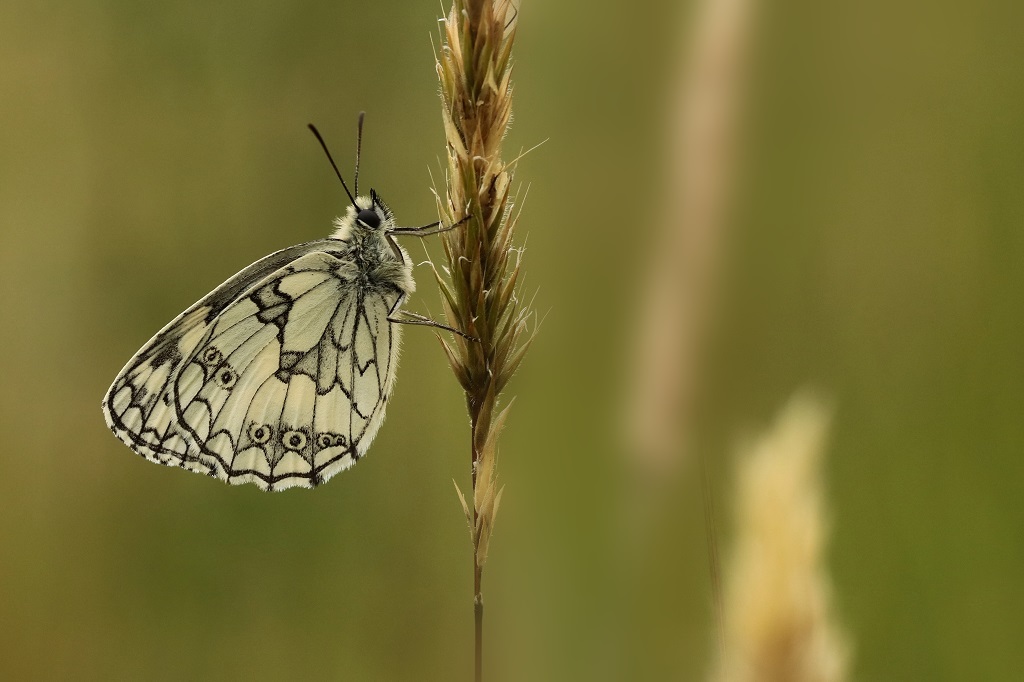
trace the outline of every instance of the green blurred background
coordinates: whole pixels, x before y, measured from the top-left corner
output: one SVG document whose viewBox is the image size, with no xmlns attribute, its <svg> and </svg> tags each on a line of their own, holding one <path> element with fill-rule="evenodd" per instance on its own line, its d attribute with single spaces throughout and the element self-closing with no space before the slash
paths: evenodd
<svg viewBox="0 0 1024 682">
<path fill-rule="evenodd" d="M 7 679 L 468 679 L 471 654 L 471 558 L 467 533 L 451 480 L 468 483 L 467 425 L 460 394 L 432 333 L 409 328 L 390 415 L 365 462 L 321 489 L 270 495 L 147 464 L 116 441 L 102 423 L 99 400 L 121 366 L 155 330 L 232 273 L 271 250 L 326 235 L 344 197 L 305 124 L 316 121 L 345 169 L 351 165 L 357 111 L 368 111 L 363 174 L 408 225 L 435 219 L 428 173 L 444 150 L 431 47 L 442 8 L 429 1 L 244 3 L 7 0 L 0 7 L 0 283 L 3 295 L 0 512 L 0 677 Z M 833 532 L 830 560 L 839 617 L 854 644 L 853 678 L 869 680 L 1019 680 L 1024 606 L 1024 418 L 1024 191 L 1024 5 L 1015 1 L 826 3 L 785 0 L 757 3 L 742 167 L 736 188 L 720 301 L 699 392 L 696 444 L 712 462 L 725 520 L 736 434 L 762 427 L 796 388 L 809 383 L 832 397 L 837 409 L 827 467 Z M 638 532 L 622 532 L 636 493 L 617 430 L 633 315 L 665 193 L 667 107 L 692 7 L 660 0 L 586 2 L 525 2 L 517 50 L 515 119 L 507 154 L 551 138 L 521 163 L 518 178 L 532 186 L 522 226 L 527 291 L 538 288 L 545 329 L 512 389 L 519 397 L 503 441 L 501 472 L 507 487 L 485 577 L 489 663 L 503 680 L 701 679 L 714 643 L 700 495 L 689 465 L 664 483 L 668 497 Z M 438 296 L 425 267 L 417 269 L 421 289 L 411 309 L 439 314 Z"/>
</svg>

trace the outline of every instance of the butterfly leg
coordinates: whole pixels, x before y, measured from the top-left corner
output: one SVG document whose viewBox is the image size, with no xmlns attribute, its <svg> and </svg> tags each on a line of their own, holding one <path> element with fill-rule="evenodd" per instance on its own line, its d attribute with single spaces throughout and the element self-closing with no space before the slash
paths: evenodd
<svg viewBox="0 0 1024 682">
<path fill-rule="evenodd" d="M 441 222 L 439 221 L 420 227 L 400 227 L 394 228 L 388 232 L 388 234 L 424 237 L 442 233 L 452 230 L 469 220 L 472 216 L 467 216 L 457 222 L 450 225 L 441 227 Z"/>
<path fill-rule="evenodd" d="M 419 227 L 399 227 L 389 230 L 384 233 L 384 237 L 395 256 L 401 263 L 407 263 L 400 249 L 394 239 L 394 235 L 407 235 L 420 237 L 424 237 L 438 234 L 452 230 L 470 219 L 471 216 L 467 216 L 459 221 L 449 226 L 437 227 L 441 225 L 440 221 Z"/>
<path fill-rule="evenodd" d="M 445 330 L 459 335 L 471 341 L 478 342 L 480 340 L 454 328 L 413 312 L 398 310 L 405 299 L 404 294 L 396 300 L 390 311 L 387 318 L 389 322 L 395 323 L 428 326 Z M 404 316 L 410 319 L 403 319 L 399 316 Z"/>
</svg>

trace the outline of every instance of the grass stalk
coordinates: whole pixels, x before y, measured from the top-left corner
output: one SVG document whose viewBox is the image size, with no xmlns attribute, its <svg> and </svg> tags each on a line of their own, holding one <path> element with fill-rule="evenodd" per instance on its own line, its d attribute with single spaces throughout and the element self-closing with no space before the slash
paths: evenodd
<svg viewBox="0 0 1024 682">
<path fill-rule="evenodd" d="M 665 505 L 666 482 L 673 480 L 686 457 L 696 455 L 700 479 L 716 634 L 721 648 L 723 615 L 713 464 L 704 450 L 692 448 L 692 434 L 708 338 L 717 312 L 720 262 L 728 241 L 730 210 L 735 198 L 737 152 L 742 148 L 741 121 L 757 0 L 697 0 L 686 19 L 678 72 L 669 86 L 672 97 L 668 118 L 665 198 L 648 265 L 647 281 L 637 298 L 640 312 L 635 322 L 636 335 L 629 354 L 630 363 L 624 410 L 628 460 L 639 484 L 631 506 L 641 514 L 638 523 L 649 526 Z"/>
<path fill-rule="evenodd" d="M 451 342 L 439 338 L 454 373 L 464 391 L 471 426 L 470 439 L 472 493 L 469 499 L 456 487 L 469 525 L 473 550 L 474 672 L 477 681 L 483 678 L 483 569 L 502 492 L 496 470 L 498 436 L 506 420 L 511 401 L 502 401 L 502 393 L 533 338 L 527 327 L 532 313 L 517 294 L 521 252 L 512 246 L 519 213 L 513 210 L 511 165 L 502 159 L 502 142 L 511 118 L 511 51 L 515 36 L 515 9 L 509 0 L 455 0 L 442 26 L 442 45 L 436 63 L 441 92 L 447 166 L 443 191 L 435 188 L 440 219 L 447 224 L 462 223 L 442 237 L 447 266 L 435 271 L 448 324 L 477 340 L 453 337 Z"/>
</svg>

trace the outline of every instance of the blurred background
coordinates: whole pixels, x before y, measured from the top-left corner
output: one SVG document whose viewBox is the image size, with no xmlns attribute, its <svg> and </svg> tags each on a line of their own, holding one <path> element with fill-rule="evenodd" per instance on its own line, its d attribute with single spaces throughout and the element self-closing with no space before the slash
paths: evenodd
<svg viewBox="0 0 1024 682">
<path fill-rule="evenodd" d="M 707 171 L 718 180 L 703 251 L 673 240 L 679 197 L 693 196 L 693 166 L 676 143 L 692 106 L 703 2 L 621 2 L 525 2 L 518 19 L 514 120 L 505 156 L 550 140 L 519 163 L 517 179 L 531 188 L 521 223 L 527 293 L 538 289 L 544 329 L 510 391 L 519 396 L 502 443 L 500 473 L 507 486 L 485 576 L 488 663 L 498 680 L 702 680 L 714 666 L 716 635 L 701 466 L 709 479 L 721 561 L 729 563 L 736 444 L 766 428 L 797 389 L 809 385 L 827 399 L 833 414 L 823 462 L 830 614 L 849 642 L 849 679 L 1003 680 L 1020 678 L 1024 603 L 1024 418 L 1024 230 L 1024 5 L 1008 0 L 972 2 L 750 0 L 739 49 L 744 66 L 719 75 L 739 96 L 721 128 L 735 159 Z M 327 235 L 344 196 L 305 123 L 317 122 L 344 170 L 352 167 L 356 113 L 367 110 L 362 174 L 408 226 L 436 219 L 429 181 L 444 151 L 432 48 L 442 7 L 422 0 L 246 3 L 9 0 L 0 5 L 0 280 L 3 295 L 0 483 L 0 677 L 7 679 L 469 679 L 472 641 L 470 543 L 452 481 L 468 485 L 468 427 L 461 395 L 431 332 L 409 328 L 389 417 L 364 463 L 320 489 L 269 494 L 147 464 L 118 442 L 103 424 L 99 401 L 119 369 L 157 329 L 234 272 L 272 250 Z M 704 312 L 651 351 L 651 301 L 672 321 L 680 315 L 657 272 L 702 272 L 677 298 Z M 667 440 L 641 444 L 632 413 L 652 414 L 644 371 L 668 383 Z M 441 307 L 427 267 L 410 310 L 438 316 Z"/>
</svg>

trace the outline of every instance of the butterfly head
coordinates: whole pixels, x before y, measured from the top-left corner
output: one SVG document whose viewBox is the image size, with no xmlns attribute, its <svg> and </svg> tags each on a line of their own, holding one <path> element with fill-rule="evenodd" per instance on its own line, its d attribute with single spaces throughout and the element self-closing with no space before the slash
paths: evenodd
<svg viewBox="0 0 1024 682">
<path fill-rule="evenodd" d="M 376 229 L 380 227 L 381 221 L 380 215 L 374 208 L 360 209 L 356 216 L 356 222 L 365 228 Z"/>
<path fill-rule="evenodd" d="M 369 197 L 363 196 L 357 196 L 353 210 L 355 223 L 362 228 L 374 231 L 386 230 L 393 225 L 393 215 L 389 207 L 384 203 L 376 192 L 371 189 Z"/>
<path fill-rule="evenodd" d="M 336 231 L 333 237 L 337 239 L 347 240 L 352 233 L 357 231 L 365 233 L 382 233 L 388 231 L 392 227 L 394 222 L 392 212 L 372 189 L 369 196 L 357 196 L 353 205 L 349 206 L 345 215 L 335 220 Z"/>
</svg>

